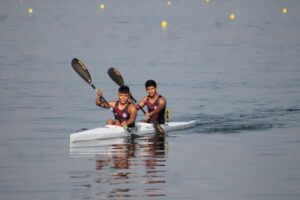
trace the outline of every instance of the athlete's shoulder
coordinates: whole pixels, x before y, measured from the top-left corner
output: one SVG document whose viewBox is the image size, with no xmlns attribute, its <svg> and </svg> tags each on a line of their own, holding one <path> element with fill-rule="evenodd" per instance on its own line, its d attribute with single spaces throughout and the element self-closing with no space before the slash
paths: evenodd
<svg viewBox="0 0 300 200">
<path fill-rule="evenodd" d="M 130 103 L 128 108 L 129 108 L 130 111 L 135 111 L 136 113 L 137 109 L 137 108 L 135 104 L 131 103 Z"/>
<path fill-rule="evenodd" d="M 166 103 L 166 100 L 164 96 L 160 95 L 159 96 L 158 102 L 164 104 Z"/>
<path fill-rule="evenodd" d="M 143 102 L 146 102 L 147 101 L 149 97 L 148 96 L 144 96 L 142 99 Z"/>
<path fill-rule="evenodd" d="M 159 94 L 159 98 L 165 99 L 165 97 L 163 95 Z"/>
</svg>

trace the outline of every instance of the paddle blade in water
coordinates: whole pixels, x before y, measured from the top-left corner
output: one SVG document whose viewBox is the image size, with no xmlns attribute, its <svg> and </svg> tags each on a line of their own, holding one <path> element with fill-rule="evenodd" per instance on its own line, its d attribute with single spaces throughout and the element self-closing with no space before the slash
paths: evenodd
<svg viewBox="0 0 300 200">
<path fill-rule="evenodd" d="M 79 75 L 88 83 L 91 84 L 92 82 L 91 77 L 87 68 L 79 59 L 75 58 L 74 58 L 71 63 L 71 64 L 73 68 L 78 74 Z"/>
<path fill-rule="evenodd" d="M 165 133 L 165 132 L 158 122 L 154 121 L 156 122 L 153 122 L 153 124 L 156 134 L 160 135 L 164 135 Z"/>
<path fill-rule="evenodd" d="M 124 82 L 120 72 L 116 69 L 112 67 L 108 69 L 108 74 L 110 77 L 117 85 L 122 86 L 124 85 Z"/>
</svg>

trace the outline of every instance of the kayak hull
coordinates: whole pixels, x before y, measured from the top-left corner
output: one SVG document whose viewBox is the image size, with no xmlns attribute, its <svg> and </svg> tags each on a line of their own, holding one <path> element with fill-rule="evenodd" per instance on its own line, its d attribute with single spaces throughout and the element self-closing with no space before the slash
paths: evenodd
<svg viewBox="0 0 300 200">
<path fill-rule="evenodd" d="M 118 126 L 110 125 L 106 125 L 106 126 L 98 128 L 88 130 L 76 133 L 71 134 L 70 137 L 70 142 L 84 141 L 93 140 L 107 139 L 116 138 L 129 137 L 130 133 L 122 127 Z M 185 129 L 190 128 L 196 125 L 196 121 L 190 121 L 186 122 L 169 122 L 165 124 L 161 124 L 161 126 L 164 130 L 166 132 L 176 131 Z M 136 123 L 136 127 L 134 128 L 132 132 L 134 135 L 141 136 L 155 133 L 155 130 L 153 124 L 145 123 Z"/>
</svg>

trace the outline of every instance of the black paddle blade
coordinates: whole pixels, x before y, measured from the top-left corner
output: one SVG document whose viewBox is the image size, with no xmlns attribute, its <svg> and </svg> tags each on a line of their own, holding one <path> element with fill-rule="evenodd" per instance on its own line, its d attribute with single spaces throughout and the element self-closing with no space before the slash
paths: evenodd
<svg viewBox="0 0 300 200">
<path fill-rule="evenodd" d="M 160 135 L 164 135 L 165 133 L 165 132 L 158 122 L 154 121 L 156 122 L 153 122 L 153 125 L 155 129 L 156 134 Z"/>
<path fill-rule="evenodd" d="M 108 69 L 108 74 L 110 77 L 117 85 L 122 86 L 124 85 L 124 82 L 120 72 L 116 69 L 112 67 Z"/>
<path fill-rule="evenodd" d="M 124 85 L 124 81 L 120 72 L 116 69 L 112 67 L 108 69 L 108 74 L 110 77 L 117 85 L 122 86 Z M 130 92 L 130 96 L 132 100 L 136 103 L 137 102 L 134 98 Z"/>
<path fill-rule="evenodd" d="M 92 84 L 92 82 L 91 77 L 87 68 L 79 59 L 75 58 L 74 58 L 71 63 L 71 64 L 73 68 L 87 83 Z"/>
</svg>

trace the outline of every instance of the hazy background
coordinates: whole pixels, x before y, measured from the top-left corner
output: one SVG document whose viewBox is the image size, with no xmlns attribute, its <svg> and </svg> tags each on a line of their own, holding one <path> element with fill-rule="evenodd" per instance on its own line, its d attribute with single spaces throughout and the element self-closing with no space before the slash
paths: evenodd
<svg viewBox="0 0 300 200">
<path fill-rule="evenodd" d="M 1 0 L 0 6 L 0 199 L 197 199 L 299 199 L 300 179 L 300 138 L 299 133 L 300 111 L 300 12 L 300 2 L 296 0 L 266 0 L 262 1 L 212 0 L 165 1 L 161 0 L 146 1 L 136 0 L 121 1 L 113 0 L 102 1 L 58 0 L 47 1 L 29 0 Z M 69 145 L 69 134 L 83 128 L 90 129 L 104 125 L 106 119 L 112 117 L 111 113 L 95 106 L 95 93 L 72 69 L 69 62 L 75 57 L 81 59 L 88 67 L 95 85 L 103 90 L 106 99 L 115 99 L 117 87 L 107 75 L 107 69 L 113 65 L 121 71 L 126 84 L 130 85 L 136 99 L 145 95 L 144 82 L 151 77 L 157 81 L 159 92 L 167 98 L 172 121 L 198 120 L 198 124 L 194 129 L 170 134 L 162 142 L 152 138 L 144 138 L 133 141 L 108 141 L 76 148 Z M 163 20 L 169 22 L 166 28 L 160 27 Z M 235 14 L 235 20 L 229 20 L 229 14 Z M 125 166 L 115 165 L 126 162 Z"/>
</svg>

